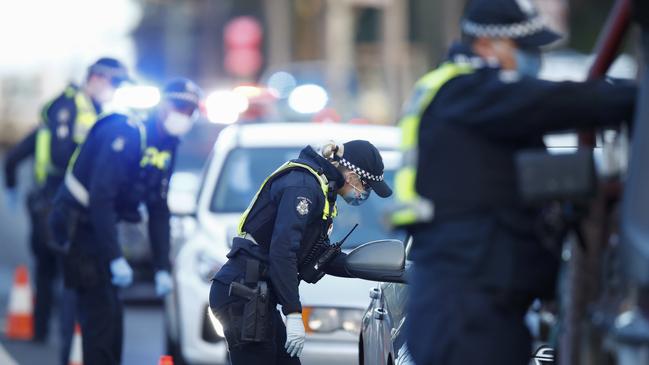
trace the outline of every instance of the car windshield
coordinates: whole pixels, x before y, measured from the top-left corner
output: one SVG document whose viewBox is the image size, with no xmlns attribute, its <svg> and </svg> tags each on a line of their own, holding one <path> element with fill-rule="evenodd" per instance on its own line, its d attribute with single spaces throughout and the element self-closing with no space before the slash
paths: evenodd
<svg viewBox="0 0 649 365">
<path fill-rule="evenodd" d="M 286 161 L 296 158 L 299 153 L 299 149 L 293 148 L 239 148 L 231 151 L 227 156 L 211 200 L 210 210 L 215 213 L 242 213 L 247 207 L 265 178 Z M 359 207 L 348 206 L 342 199 L 338 199 L 338 216 L 334 221 L 334 228 L 330 241 L 335 242 L 342 238 L 357 222 L 359 226 L 345 243 L 344 248 L 352 248 L 369 241 L 390 238 L 397 238 L 395 234 L 384 228 L 381 222 L 383 215 L 392 198 L 384 199 L 379 198 L 373 193 L 369 200 Z M 386 181 L 391 185 L 394 177 L 394 171 L 385 170 Z"/>
</svg>

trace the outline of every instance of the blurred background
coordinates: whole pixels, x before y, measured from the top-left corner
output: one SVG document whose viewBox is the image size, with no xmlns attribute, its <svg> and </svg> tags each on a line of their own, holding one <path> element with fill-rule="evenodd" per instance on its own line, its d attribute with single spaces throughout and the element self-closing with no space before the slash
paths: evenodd
<svg viewBox="0 0 649 365">
<path fill-rule="evenodd" d="M 0 59 L 0 144 L 11 144 L 36 125 L 40 106 L 59 91 L 70 80 L 79 82 L 89 64 L 102 55 L 111 55 L 124 60 L 135 69 L 136 79 L 144 85 L 159 85 L 167 78 L 181 75 L 194 79 L 208 92 L 221 91 L 206 100 L 207 115 L 215 123 L 230 123 L 237 119 L 260 119 L 358 121 L 382 124 L 394 124 L 403 101 L 414 81 L 441 60 L 449 43 L 458 37 L 458 22 L 465 1 L 397 0 L 100 0 L 15 1 L 3 0 L 0 4 L 0 43 L 3 55 Z M 612 0 L 540 0 L 537 4 L 551 26 L 567 35 L 562 48 L 589 54 Z M 272 92 L 242 91 L 249 100 L 247 113 L 239 103 L 234 103 L 234 110 L 217 110 L 222 104 L 231 105 L 232 95 L 225 92 L 241 84 L 270 87 Z"/>
<path fill-rule="evenodd" d="M 279 122 L 296 122 L 393 126 L 414 82 L 444 59 L 448 45 L 459 37 L 459 20 L 466 0 L 51 0 L 0 0 L 0 160 L 8 149 L 37 126 L 41 107 L 71 82 L 81 83 L 89 65 L 101 56 L 112 56 L 124 61 L 130 68 L 137 83 L 118 91 L 113 106 L 128 106 L 145 109 L 158 103 L 160 86 L 171 77 L 182 76 L 195 80 L 205 91 L 201 119 L 182 144 L 172 185 L 192 210 L 201 181 L 201 172 L 219 132 L 228 125 Z M 591 52 L 614 0 L 534 0 L 549 25 L 566 36 L 545 58 L 542 78 L 584 80 L 591 60 Z M 0 204 L 0 334 L 5 326 L 5 319 L 14 270 L 19 263 L 33 265 L 29 252 L 29 229 L 25 207 L 10 208 L 8 204 Z M 171 346 L 165 343 L 165 312 L 159 302 L 152 305 L 126 307 L 125 364 L 154 364 Z M 59 344 L 56 336 L 45 346 L 7 341 L 0 337 L 0 364 L 52 363 Z M 611 71 L 618 76 L 633 78 L 636 74 L 634 34 Z M 24 197 L 30 189 L 33 169 L 25 163 L 20 170 L 20 190 Z M 174 220 L 175 234 L 186 229 L 185 223 Z M 390 139 L 385 150 L 397 151 L 397 140 Z M 369 301 L 364 286 L 360 314 Z M 225 159 L 225 152 L 214 151 L 213 160 Z M 204 272 L 211 273 L 216 265 L 208 260 Z M 278 141 L 294 150 L 297 142 Z M 353 127 L 350 133 L 371 135 Z M 245 207 L 251 197 L 245 196 L 239 204 Z M 354 348 L 358 337 L 348 335 Z M 8 362 L 5 349 L 16 362 Z M 207 319 L 196 318 L 202 327 Z M 358 331 L 358 327 L 351 326 L 348 332 Z M 214 338 L 211 327 L 205 330 Z M 244 132 L 230 130 L 230 135 Z M 242 146 L 231 146 L 233 152 Z M 396 135 L 396 128 L 387 134 Z"/>
</svg>

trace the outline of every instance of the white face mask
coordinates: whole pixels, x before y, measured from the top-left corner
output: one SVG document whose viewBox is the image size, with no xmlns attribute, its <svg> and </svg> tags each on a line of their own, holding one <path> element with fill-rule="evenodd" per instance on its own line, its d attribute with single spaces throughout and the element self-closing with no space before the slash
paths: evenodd
<svg viewBox="0 0 649 365">
<path fill-rule="evenodd" d="M 116 89 L 115 89 L 111 87 L 105 87 L 95 94 L 94 98 L 98 103 L 103 104 L 110 102 L 113 99 Z"/>
<path fill-rule="evenodd" d="M 168 114 L 163 124 L 165 129 L 167 133 L 173 136 L 179 137 L 187 133 L 191 128 L 193 123 L 191 117 L 181 113 L 171 110 Z"/>
</svg>

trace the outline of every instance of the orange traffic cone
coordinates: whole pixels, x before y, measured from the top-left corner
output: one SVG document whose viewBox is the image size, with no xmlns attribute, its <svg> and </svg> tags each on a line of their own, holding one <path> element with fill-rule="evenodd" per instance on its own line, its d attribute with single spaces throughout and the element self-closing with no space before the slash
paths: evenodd
<svg viewBox="0 0 649 365">
<path fill-rule="evenodd" d="M 81 329 L 79 324 L 75 324 L 74 336 L 73 337 L 72 342 L 69 359 L 69 365 L 83 365 L 82 339 Z"/>
<path fill-rule="evenodd" d="M 172 356 L 166 355 L 164 355 L 160 357 L 158 365 L 173 365 L 173 360 Z"/>
<path fill-rule="evenodd" d="M 10 339 L 21 340 L 28 340 L 32 339 L 34 335 L 33 320 L 33 294 L 29 282 L 29 276 L 27 266 L 21 265 L 15 270 L 14 283 L 10 295 L 9 305 L 6 326 L 6 337 Z"/>
</svg>

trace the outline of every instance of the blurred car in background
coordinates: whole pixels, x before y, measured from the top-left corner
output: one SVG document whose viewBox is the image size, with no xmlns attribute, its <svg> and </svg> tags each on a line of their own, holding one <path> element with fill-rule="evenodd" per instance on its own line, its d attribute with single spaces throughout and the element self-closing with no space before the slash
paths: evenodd
<svg viewBox="0 0 649 365">
<path fill-rule="evenodd" d="M 362 138 L 373 142 L 382 153 L 386 169 L 386 179 L 391 182 L 401 154 L 397 151 L 400 134 L 398 128 L 392 127 L 305 123 L 237 124 L 224 129 L 218 137 L 201 182 L 196 218 L 197 228 L 193 235 L 181 245 L 173 265 L 174 290 L 165 302 L 166 338 L 169 352 L 175 355 L 176 363 L 207 364 L 224 364 L 228 360 L 221 324 L 209 313 L 208 300 L 211 278 L 225 261 L 241 215 L 265 178 L 284 162 L 297 157 L 301 149 L 307 145 L 318 146 L 332 139 L 339 142 Z M 356 363 L 358 356 L 358 339 L 363 312 L 367 305 L 366 294 L 372 284 L 367 281 L 326 276 L 316 285 L 300 285 L 300 292 L 307 332 L 307 341 L 301 358 L 304 365 Z M 373 198 L 361 207 L 352 207 L 340 204 L 331 239 L 333 243 L 343 237 L 356 222 L 360 224 L 342 249 L 348 250 L 364 242 L 395 237 L 381 226 L 381 212 L 385 210 L 391 200 Z"/>
<path fill-rule="evenodd" d="M 183 139 L 179 146 L 175 162 L 175 169 L 170 182 L 168 194 L 168 203 L 172 216 L 171 224 L 172 234 L 172 252 L 177 251 L 178 238 L 182 237 L 191 232 L 193 220 L 185 218 L 195 211 L 196 200 L 202 167 L 207 159 L 221 127 L 203 120 L 199 120 Z M 148 218 L 146 210 L 142 205 L 140 212 L 143 221 L 137 223 L 119 222 L 118 227 L 118 238 L 125 257 L 134 270 L 134 280 L 131 286 L 123 290 L 123 296 L 126 301 L 145 301 L 156 299 L 153 282 L 154 272 L 150 242 L 148 232 Z"/>
</svg>

